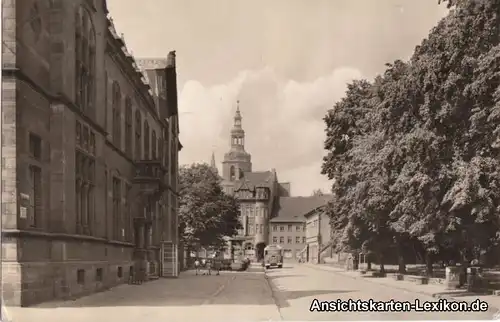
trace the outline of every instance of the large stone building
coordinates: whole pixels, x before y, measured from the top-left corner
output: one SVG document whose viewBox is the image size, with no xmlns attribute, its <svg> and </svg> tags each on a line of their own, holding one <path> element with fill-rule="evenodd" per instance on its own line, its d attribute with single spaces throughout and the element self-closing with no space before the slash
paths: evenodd
<svg viewBox="0 0 500 322">
<path fill-rule="evenodd" d="M 291 183 L 280 183 L 275 169 L 267 171 L 253 171 L 252 167 L 251 156 L 245 149 L 245 132 L 242 126 L 242 118 L 238 102 L 233 124 L 230 134 L 230 151 L 225 154 L 222 164 L 222 184 L 226 193 L 234 194 L 240 202 L 242 229 L 234 236 L 228 239 L 227 257 L 243 256 L 258 260 L 262 257 L 265 246 L 271 244 L 280 244 L 285 250 L 285 257 L 294 258 L 305 245 L 305 234 L 304 229 L 305 219 L 304 215 L 325 203 L 326 197 L 290 197 Z M 212 156 L 212 166 L 215 166 L 215 161 Z M 284 227 L 288 228 L 285 234 Z"/>
<path fill-rule="evenodd" d="M 104 0 L 88 0 L 16 1 L 3 1 L 2 132 L 1 140 L 2 282 L 3 301 L 8 305 L 28 305 L 58 298 L 67 298 L 95 292 L 131 280 L 145 280 L 165 275 L 175 276 L 178 270 L 176 261 L 177 227 L 177 194 L 178 152 L 181 147 L 178 136 L 175 52 L 165 58 L 160 66 L 145 62 L 146 71 L 140 70 L 122 39 L 115 31 Z"/>
</svg>

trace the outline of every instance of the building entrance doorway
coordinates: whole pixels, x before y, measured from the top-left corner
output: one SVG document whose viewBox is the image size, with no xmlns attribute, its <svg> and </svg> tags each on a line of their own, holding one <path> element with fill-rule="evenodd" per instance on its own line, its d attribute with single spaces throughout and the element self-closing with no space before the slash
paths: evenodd
<svg viewBox="0 0 500 322">
<path fill-rule="evenodd" d="M 264 257 L 264 248 L 266 247 L 265 243 L 261 242 L 263 243 L 258 243 L 255 248 L 256 248 L 256 257 L 257 261 L 261 261 Z"/>
</svg>

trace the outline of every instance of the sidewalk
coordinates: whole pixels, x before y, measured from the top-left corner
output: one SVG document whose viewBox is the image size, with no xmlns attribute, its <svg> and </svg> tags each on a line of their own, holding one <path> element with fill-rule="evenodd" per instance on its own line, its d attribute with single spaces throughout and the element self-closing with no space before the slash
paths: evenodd
<svg viewBox="0 0 500 322">
<path fill-rule="evenodd" d="M 97 293 L 74 300 L 47 302 L 28 308 L 10 307 L 6 308 L 10 319 L 15 322 L 48 321 L 63 322 L 67 321 L 76 322 L 85 322 L 89 321 L 102 322 L 164 321 L 175 322 L 203 320 L 216 322 L 239 320 L 246 318 L 253 321 L 277 319 L 279 315 L 263 272 L 222 272 L 218 275 L 205 276 L 201 275 L 196 276 L 194 271 L 185 271 L 176 279 L 159 279 L 139 285 L 132 285 L 124 284 L 103 292 Z"/>
<path fill-rule="evenodd" d="M 368 278 L 360 274 L 359 271 L 348 271 L 326 264 L 309 264 L 305 263 L 304 265 L 310 268 L 334 272 L 354 279 L 362 279 L 365 281 L 411 292 L 427 295 L 436 298 L 445 298 L 452 299 L 456 301 L 463 301 L 472 302 L 477 299 L 487 302 L 489 305 L 489 310 L 493 313 L 500 312 L 500 296 L 490 295 L 484 295 L 472 293 L 462 290 L 446 290 L 443 285 L 434 284 L 420 285 L 407 281 L 397 281 L 390 275 L 384 278 Z"/>
</svg>

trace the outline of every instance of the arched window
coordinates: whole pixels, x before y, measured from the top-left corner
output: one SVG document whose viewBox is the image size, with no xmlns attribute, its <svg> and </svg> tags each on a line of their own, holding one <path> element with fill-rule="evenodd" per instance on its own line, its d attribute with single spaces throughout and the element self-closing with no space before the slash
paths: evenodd
<svg viewBox="0 0 500 322">
<path fill-rule="evenodd" d="M 119 84 L 115 80 L 112 87 L 112 100 L 113 122 L 113 141 L 115 145 L 119 148 L 121 148 L 121 92 Z"/>
<path fill-rule="evenodd" d="M 236 167 L 232 166 L 230 168 L 230 180 L 233 181 L 235 180 L 235 168 Z"/>
<path fill-rule="evenodd" d="M 77 107 L 88 114 L 92 115 L 94 111 L 95 91 L 95 33 L 89 12 L 84 8 L 80 6 L 77 11 L 75 17 L 75 102 Z"/>
<path fill-rule="evenodd" d="M 146 119 L 144 122 L 144 158 L 145 160 L 149 160 L 150 144 L 150 138 L 149 125 Z"/>
<path fill-rule="evenodd" d="M 126 154 L 130 157 L 132 156 L 132 142 L 133 138 L 132 133 L 132 104 L 131 100 L 128 96 L 125 101 L 125 150 Z"/>
<path fill-rule="evenodd" d="M 152 158 L 153 160 L 157 160 L 157 142 L 156 133 L 153 129 L 152 133 L 151 144 L 152 154 Z"/>
<path fill-rule="evenodd" d="M 141 160 L 142 158 L 142 150 L 141 146 L 142 142 L 141 138 L 142 130 L 142 118 L 139 109 L 137 109 L 135 113 L 135 159 L 137 160 Z"/>
</svg>

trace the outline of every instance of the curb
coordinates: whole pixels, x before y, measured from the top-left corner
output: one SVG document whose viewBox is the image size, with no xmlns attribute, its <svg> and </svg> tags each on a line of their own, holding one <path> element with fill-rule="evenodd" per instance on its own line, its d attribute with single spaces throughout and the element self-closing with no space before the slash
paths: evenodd
<svg viewBox="0 0 500 322">
<path fill-rule="evenodd" d="M 264 278 L 270 290 L 272 298 L 276 307 L 280 320 L 284 320 L 281 310 L 281 306 L 280 301 L 278 298 L 277 294 L 279 291 L 276 287 L 270 280 L 265 270 L 264 271 Z"/>
<path fill-rule="evenodd" d="M 406 291 L 410 292 L 424 295 L 439 299 L 449 299 L 455 301 L 460 302 L 461 300 L 451 296 L 439 293 L 428 293 L 420 291 L 412 290 L 407 288 L 394 286 L 395 285 L 390 285 L 374 282 L 369 279 L 364 278 L 360 276 L 354 276 L 346 274 L 342 271 L 331 270 L 322 268 L 322 267 L 309 264 L 304 264 L 304 266 L 314 269 L 325 271 L 338 274 L 347 277 L 358 280 L 358 279 L 362 279 L 362 280 L 370 283 L 375 284 L 383 285 L 387 287 Z M 500 308 L 493 306 L 488 303 L 488 312 L 494 314 L 500 313 Z"/>
</svg>

